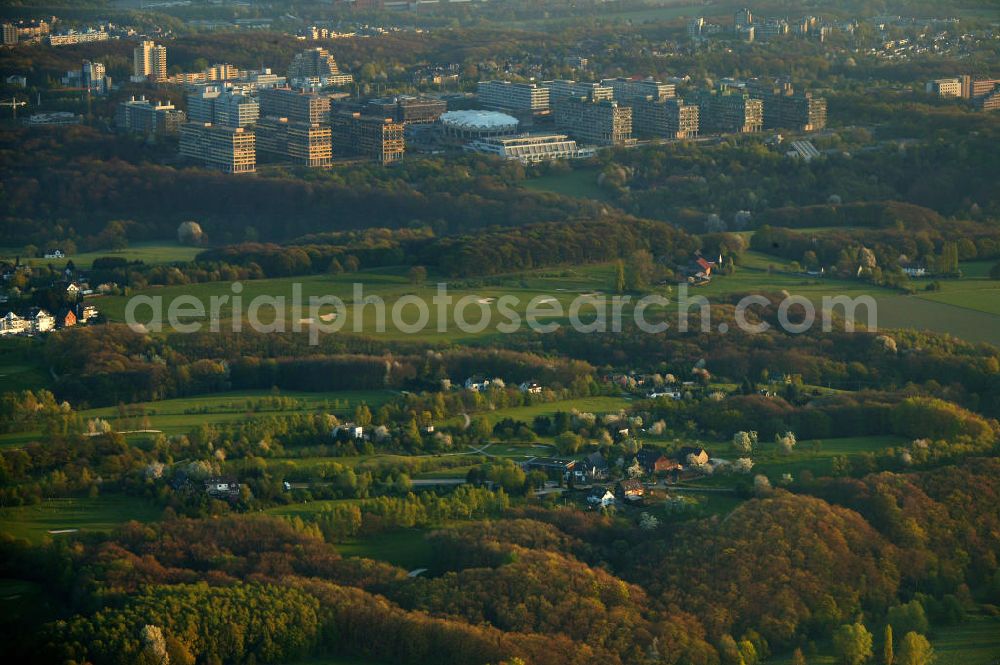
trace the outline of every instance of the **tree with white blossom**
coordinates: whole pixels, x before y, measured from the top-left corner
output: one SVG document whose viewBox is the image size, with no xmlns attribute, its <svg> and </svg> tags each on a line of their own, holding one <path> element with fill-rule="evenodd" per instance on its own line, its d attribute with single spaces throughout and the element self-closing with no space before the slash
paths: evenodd
<svg viewBox="0 0 1000 665">
<path fill-rule="evenodd" d="M 737 452 L 747 454 L 751 453 L 758 440 L 758 434 L 754 431 L 738 431 L 733 436 L 732 445 Z"/>
</svg>

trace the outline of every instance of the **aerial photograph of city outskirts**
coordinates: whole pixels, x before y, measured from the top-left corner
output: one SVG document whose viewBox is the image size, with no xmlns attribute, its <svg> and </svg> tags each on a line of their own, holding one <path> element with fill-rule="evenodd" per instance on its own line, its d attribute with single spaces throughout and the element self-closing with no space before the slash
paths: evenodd
<svg viewBox="0 0 1000 665">
<path fill-rule="evenodd" d="M 0 662 L 21 665 L 1000 665 L 1000 0 L 0 0 Z"/>
</svg>

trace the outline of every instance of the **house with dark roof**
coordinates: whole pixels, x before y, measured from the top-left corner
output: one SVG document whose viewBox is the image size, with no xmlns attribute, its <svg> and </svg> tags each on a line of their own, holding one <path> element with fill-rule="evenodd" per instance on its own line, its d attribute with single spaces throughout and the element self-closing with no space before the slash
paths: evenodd
<svg viewBox="0 0 1000 665">
<path fill-rule="evenodd" d="M 594 481 L 606 479 L 609 473 L 609 468 L 607 462 L 604 457 L 598 450 L 585 457 L 576 467 L 582 471 L 586 480 Z"/>
<path fill-rule="evenodd" d="M 602 486 L 591 488 L 586 500 L 588 504 L 595 508 L 606 507 L 615 503 L 615 495 L 609 488 Z"/>
<path fill-rule="evenodd" d="M 673 471 L 681 469 L 681 464 L 675 460 L 668 457 L 659 449 L 645 447 L 637 453 L 636 458 L 638 462 L 646 474 L 652 475 L 657 473 Z"/>
<path fill-rule="evenodd" d="M 616 484 L 614 493 L 617 500 L 628 501 L 636 501 L 641 499 L 645 493 L 645 489 L 642 483 L 636 479 L 623 479 Z"/>
</svg>

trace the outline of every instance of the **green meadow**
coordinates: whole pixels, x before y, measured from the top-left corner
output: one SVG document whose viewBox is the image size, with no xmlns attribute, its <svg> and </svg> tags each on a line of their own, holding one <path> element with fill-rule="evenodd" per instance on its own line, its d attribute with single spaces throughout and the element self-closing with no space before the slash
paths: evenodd
<svg viewBox="0 0 1000 665">
<path fill-rule="evenodd" d="M 796 477 L 803 471 L 808 470 L 815 475 L 833 475 L 833 458 L 844 456 L 849 458 L 865 453 L 876 453 L 890 447 L 896 447 L 908 443 L 903 437 L 891 436 L 868 436 L 799 441 L 792 452 L 787 455 L 779 451 L 774 441 L 762 441 L 753 456 L 755 464 L 753 473 L 764 473 L 774 480 L 778 479 L 782 474 L 789 473 Z M 722 451 L 729 446 L 723 444 L 723 448 L 713 452 L 719 457 L 729 459 L 737 457 L 735 453 Z"/>
<path fill-rule="evenodd" d="M 936 662 L 940 665 L 993 665 L 1000 660 L 1000 618 L 976 614 L 970 616 L 966 622 L 952 626 L 934 627 L 929 638 L 937 657 Z M 816 653 L 805 652 L 808 665 L 836 665 L 839 661 L 834 657 L 830 643 L 820 643 Z M 787 653 L 766 660 L 769 665 L 791 665 L 793 653 Z M 880 647 L 879 641 L 876 637 L 876 652 Z M 901 638 L 897 635 L 896 642 Z"/>
<path fill-rule="evenodd" d="M 105 249 L 74 254 L 62 259 L 46 259 L 42 258 L 22 259 L 23 262 L 38 266 L 52 265 L 58 267 L 63 267 L 71 260 L 77 268 L 90 268 L 95 259 L 105 257 L 116 257 L 131 261 L 139 261 L 151 265 L 192 261 L 204 248 L 186 246 L 170 241 L 137 242 L 125 249 L 119 250 Z M 3 247 L 0 251 L 0 260 L 11 260 L 20 255 L 17 249 Z"/>
<path fill-rule="evenodd" d="M 522 184 L 524 188 L 538 192 L 549 192 L 579 198 L 588 198 L 603 201 L 610 201 L 605 191 L 601 189 L 597 181 L 600 170 L 593 168 L 584 168 L 563 172 L 543 175 L 525 180 Z"/>
<path fill-rule="evenodd" d="M 169 435 L 186 433 L 199 425 L 236 422 L 272 414 L 289 415 L 322 411 L 340 416 L 351 416 L 358 405 L 365 403 L 375 410 L 397 393 L 386 390 L 371 390 L 322 392 L 249 390 L 209 394 L 129 405 L 124 415 L 116 406 L 82 411 L 80 417 L 108 419 L 119 430 L 140 429 L 136 420 L 143 418 L 142 413 L 148 419 L 149 429 L 159 430 Z M 268 397 L 280 397 L 294 399 L 297 404 L 291 409 L 273 409 L 265 403 Z"/>
<path fill-rule="evenodd" d="M 134 520 L 146 522 L 158 519 L 162 510 L 143 499 L 116 495 L 108 495 L 89 498 L 63 498 L 45 499 L 40 504 L 0 509 L 0 533 L 37 543 L 47 538 L 57 538 L 62 534 L 50 532 L 107 532 L 128 521 Z"/>
</svg>

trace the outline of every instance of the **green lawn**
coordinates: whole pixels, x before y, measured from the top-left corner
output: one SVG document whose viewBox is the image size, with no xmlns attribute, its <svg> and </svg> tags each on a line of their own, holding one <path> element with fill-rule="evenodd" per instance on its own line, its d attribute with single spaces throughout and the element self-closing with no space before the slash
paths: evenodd
<svg viewBox="0 0 1000 665">
<path fill-rule="evenodd" d="M 351 416 L 358 404 L 367 403 L 372 409 L 376 409 L 397 394 L 387 390 L 335 391 L 325 392 L 283 391 L 274 393 L 264 390 L 250 390 L 218 393 L 135 404 L 127 407 L 135 412 L 143 411 L 147 414 L 150 429 L 160 430 L 167 434 L 187 433 L 199 425 L 241 421 L 245 419 L 276 414 L 285 415 L 312 413 L 321 410 L 341 416 Z M 81 411 L 81 416 L 86 419 L 97 418 L 109 419 L 118 430 L 139 429 L 141 418 L 127 417 L 125 422 L 119 422 L 120 415 L 117 406 Z M 272 396 L 288 397 L 300 403 L 290 410 L 272 410 L 269 406 L 260 411 L 252 410 L 254 403 Z"/>
<path fill-rule="evenodd" d="M 491 280 L 489 285 L 470 286 L 454 283 L 447 288 L 454 301 L 446 307 L 444 320 L 439 323 L 439 311 L 433 300 L 437 293 L 436 279 L 421 285 L 413 285 L 398 271 L 380 270 L 333 276 L 321 275 L 248 281 L 242 284 L 242 320 L 246 323 L 251 301 L 260 296 L 285 299 L 284 331 L 309 330 L 310 322 L 334 324 L 322 318 L 333 314 L 333 308 L 324 306 L 314 313 L 309 311 L 309 297 L 335 296 L 345 303 L 342 333 L 358 333 L 389 340 L 464 341 L 500 335 L 495 326 L 509 320 L 499 312 L 496 300 L 502 296 L 513 296 L 519 300 L 510 307 L 520 318 L 520 329 L 528 329 L 525 314 L 531 301 L 536 298 L 538 320 L 568 322 L 569 305 L 579 294 L 609 288 L 611 281 L 568 270 L 538 271 L 531 281 L 515 277 Z M 100 298 L 100 309 L 112 321 L 124 321 L 127 301 L 136 294 L 158 299 L 165 320 L 171 303 L 180 296 L 195 296 L 205 307 L 205 316 L 182 322 L 200 322 L 203 330 L 209 330 L 208 319 L 213 297 L 233 296 L 232 285 L 223 281 L 191 285 L 149 288 L 131 295 Z M 463 297 L 464 318 L 469 326 L 477 326 L 485 310 L 489 317 L 482 330 L 461 330 L 455 320 L 456 305 Z M 222 329 L 232 330 L 234 313 L 229 302 L 217 308 Z M 416 306 L 405 302 L 394 308 L 403 297 L 415 296 L 427 304 L 427 320 L 419 326 L 420 314 Z M 257 317 L 262 324 L 271 324 L 275 319 L 273 306 L 266 304 L 258 310 Z M 143 324 L 153 318 L 150 308 L 144 305 L 135 310 L 136 321 Z M 293 309 L 293 287 L 301 285 L 302 310 Z M 558 300 L 564 315 L 556 318 L 549 314 Z M 362 298 L 355 302 L 354 283 L 362 284 Z M 372 297 L 382 298 L 384 305 L 367 300 Z M 562 283 L 562 275 L 567 275 L 567 283 L 577 286 L 571 288 Z M 586 321 L 590 314 L 588 309 L 581 314 Z M 416 332 L 407 331 L 411 327 L 418 327 Z M 380 309 L 383 322 L 379 322 Z"/>
<path fill-rule="evenodd" d="M 755 462 L 754 473 L 765 473 L 774 481 L 786 472 L 795 476 L 808 469 L 815 475 L 832 475 L 832 460 L 840 455 L 849 457 L 869 452 L 876 453 L 888 447 L 898 446 L 906 443 L 905 438 L 893 436 L 869 436 L 863 437 L 831 438 L 820 441 L 818 448 L 814 447 L 817 442 L 812 440 L 799 441 L 792 454 L 786 455 L 778 451 L 773 441 L 761 441 L 753 457 Z M 716 455 L 725 459 L 732 459 L 736 457 L 736 453 L 724 451 L 729 446 L 721 446 Z"/>
<path fill-rule="evenodd" d="M 598 169 L 588 168 L 572 170 L 560 173 L 549 174 L 527 179 L 522 183 L 525 189 L 540 192 L 549 192 L 577 198 L 589 198 L 604 201 L 610 200 L 605 191 L 600 188 L 597 181 L 599 173 Z"/>
<path fill-rule="evenodd" d="M 568 412 L 575 409 L 581 412 L 604 413 L 615 413 L 629 406 L 629 400 L 623 397 L 613 397 L 599 396 L 597 397 L 588 397 L 545 403 L 536 404 L 529 406 L 500 409 L 484 414 L 476 414 L 476 416 L 482 415 L 492 424 L 507 418 L 525 422 L 530 425 L 535 416 L 546 415 L 550 416 L 559 411 Z M 455 424 L 460 423 L 462 418 L 454 419 Z"/>
<path fill-rule="evenodd" d="M 344 557 L 360 557 L 384 561 L 408 570 L 429 567 L 433 560 L 433 552 L 425 537 L 425 531 L 418 529 L 401 529 L 362 539 L 356 539 L 334 545 Z"/>
<path fill-rule="evenodd" d="M 129 520 L 150 521 L 158 519 L 162 510 L 143 499 L 114 495 L 92 498 L 73 498 L 47 499 L 36 505 L 0 509 L 0 532 L 37 543 L 48 537 L 56 538 L 60 535 L 48 532 L 72 529 L 83 531 L 108 531 Z"/>
<path fill-rule="evenodd" d="M 106 249 L 75 254 L 63 259 L 53 259 L 35 258 L 22 261 L 35 265 L 42 266 L 52 265 L 63 268 L 70 259 L 79 268 L 90 268 L 95 259 L 103 257 L 119 257 L 131 261 L 139 260 L 151 265 L 190 261 L 205 248 L 184 246 L 172 241 L 138 242 L 123 250 L 112 250 Z M 13 248 L 1 248 L 0 253 L 0 259 L 12 259 L 18 255 L 18 250 Z"/>
</svg>

